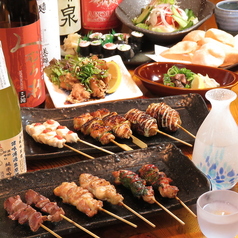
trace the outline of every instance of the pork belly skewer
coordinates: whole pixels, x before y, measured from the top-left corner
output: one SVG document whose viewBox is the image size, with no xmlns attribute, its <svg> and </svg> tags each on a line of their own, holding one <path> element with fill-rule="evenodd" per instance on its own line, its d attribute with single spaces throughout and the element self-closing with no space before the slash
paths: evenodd
<svg viewBox="0 0 238 238">
<path fill-rule="evenodd" d="M 111 142 L 115 144 L 126 151 L 133 150 L 133 149 L 125 144 L 122 144 L 115 141 L 115 136 L 110 132 L 112 131 L 110 127 L 109 126 L 105 126 L 101 118 L 95 117 L 90 118 L 86 112 L 86 118 L 82 118 L 85 116 L 83 115 L 74 118 L 74 128 L 75 130 L 79 130 L 85 135 L 89 135 L 93 138 L 97 140 L 102 144 L 105 145 Z"/>
<path fill-rule="evenodd" d="M 41 227 L 49 232 L 53 235 L 58 238 L 62 238 L 61 237 L 53 231 L 47 227 L 43 225 L 43 222 L 48 220 L 47 216 L 43 216 L 40 212 L 38 212 L 33 208 L 29 205 L 23 202 L 18 194 L 15 196 L 10 197 L 4 201 L 4 209 L 8 212 L 9 216 L 8 217 L 12 220 L 18 220 L 19 224 L 29 223 L 28 224 L 29 226 L 32 231 L 35 232 Z"/>
<path fill-rule="evenodd" d="M 148 114 L 157 120 L 158 126 L 160 128 L 164 129 L 165 131 L 174 132 L 178 130 L 180 128 L 194 138 L 196 137 L 190 132 L 181 126 L 182 122 L 180 117 L 179 112 L 174 109 L 173 110 L 170 106 L 163 102 L 159 102 L 161 103 L 152 103 L 147 107 L 146 112 Z"/>
<path fill-rule="evenodd" d="M 26 131 L 36 142 L 46 144 L 54 147 L 61 148 L 66 147 L 82 155 L 91 159 L 93 159 L 95 158 L 91 156 L 68 145 L 64 143 L 66 143 L 66 139 L 65 139 L 56 133 L 56 128 L 60 125 L 55 121 L 51 120 L 47 120 L 47 122 L 52 121 L 52 124 L 50 123 L 48 123 L 47 129 L 46 127 L 46 123 L 35 123 L 26 126 Z M 56 127 L 50 126 L 50 125 L 54 125 L 53 124 L 58 126 Z"/>
<path fill-rule="evenodd" d="M 155 203 L 168 213 L 179 222 L 183 225 L 185 224 L 183 221 L 176 216 L 170 211 L 155 199 L 154 195 L 154 191 L 152 187 L 153 186 L 146 186 L 146 181 L 138 176 L 137 174 L 131 171 L 127 170 L 118 170 L 120 171 L 115 171 L 112 173 L 115 179 L 115 184 L 121 184 L 127 188 L 130 189 L 134 196 L 138 198 L 142 198 L 145 202 L 147 202 L 151 204 Z"/>
<path fill-rule="evenodd" d="M 31 189 L 29 189 L 25 194 L 26 203 L 29 205 L 30 205 L 34 204 L 36 207 L 42 209 L 40 210 L 46 213 L 47 213 L 51 214 L 47 216 L 48 220 L 52 222 L 57 222 L 63 219 L 64 219 L 71 223 L 82 230 L 94 237 L 97 238 L 99 237 L 85 228 L 78 224 L 72 220 L 65 216 L 65 214 L 64 210 L 60 207 L 58 206 L 56 202 L 52 202 L 46 197 L 35 191 Z"/>
<path fill-rule="evenodd" d="M 66 203 L 70 204 L 74 206 L 80 211 L 84 213 L 89 217 L 95 216 L 98 212 L 98 211 L 102 211 L 136 228 L 138 226 L 114 214 L 103 208 L 103 202 L 99 200 L 97 200 L 93 198 L 93 194 L 88 191 L 88 190 L 83 188 L 79 186 L 74 182 L 68 183 L 70 182 L 63 182 L 63 183 L 54 189 L 54 194 L 57 196 L 61 197 L 64 203 Z"/>
<path fill-rule="evenodd" d="M 134 130 L 138 132 L 137 133 L 145 136 L 148 137 L 156 135 L 158 133 L 162 134 L 173 139 L 182 143 L 188 146 L 192 147 L 192 145 L 188 143 L 173 136 L 159 130 L 158 125 L 156 119 L 152 117 L 144 112 L 138 109 L 137 109 L 134 108 L 130 110 L 125 114 L 125 118 L 131 122 L 133 131 Z"/>
<path fill-rule="evenodd" d="M 188 210 L 194 217 L 198 217 L 182 202 L 182 200 L 177 197 L 177 194 L 179 190 L 176 186 L 169 185 L 172 181 L 172 179 L 167 177 L 165 173 L 160 171 L 159 170 L 155 165 L 151 164 L 145 164 L 139 169 L 139 173 L 140 177 L 146 180 L 146 182 L 156 188 L 160 193 L 162 197 L 174 198 L 178 200 L 184 208 Z"/>
<path fill-rule="evenodd" d="M 140 218 L 153 227 L 155 227 L 156 226 L 138 213 L 129 207 L 123 202 L 124 198 L 121 194 L 117 193 L 116 189 L 114 185 L 110 184 L 110 182 L 98 177 L 88 173 L 84 173 L 79 176 L 79 180 L 80 186 L 90 191 L 96 198 L 100 200 L 107 201 L 112 204 L 115 205 L 121 205 L 123 206 L 130 211 Z"/>
</svg>

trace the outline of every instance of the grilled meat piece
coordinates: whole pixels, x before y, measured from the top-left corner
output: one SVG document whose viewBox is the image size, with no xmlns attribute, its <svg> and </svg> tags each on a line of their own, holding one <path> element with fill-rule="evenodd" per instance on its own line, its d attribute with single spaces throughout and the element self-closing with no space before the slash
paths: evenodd
<svg viewBox="0 0 238 238">
<path fill-rule="evenodd" d="M 182 123 L 179 113 L 174 109 L 173 109 L 168 105 L 163 102 L 159 103 L 153 103 L 149 105 L 146 111 L 146 113 L 157 120 L 158 126 L 159 128 L 164 130 L 166 131 L 173 132 L 177 131 L 177 130 Z"/>
<path fill-rule="evenodd" d="M 84 213 L 89 217 L 91 217 L 98 213 L 99 209 L 102 208 L 103 204 L 102 201 L 97 200 L 93 198 L 93 194 L 88 191 L 88 190 L 78 186 L 73 182 L 69 183 L 67 182 L 63 182 L 62 184 L 54 189 L 54 194 L 62 198 L 64 203 L 68 203 L 74 206 L 80 211 Z"/>
<path fill-rule="evenodd" d="M 125 118 L 130 122 L 132 126 L 132 130 L 135 130 L 137 133 L 147 137 L 153 136 L 157 134 L 158 128 L 157 124 L 156 119 L 152 117 L 144 112 L 134 108 L 134 109 L 129 110 L 125 115 Z"/>
<path fill-rule="evenodd" d="M 116 189 L 114 185 L 110 184 L 110 182 L 106 181 L 106 180 L 93 175 L 88 173 L 84 173 L 79 176 L 79 180 L 80 186 L 86 189 L 87 189 L 98 199 L 107 201 L 115 205 L 116 205 L 123 201 L 123 196 L 116 192 Z"/>
</svg>

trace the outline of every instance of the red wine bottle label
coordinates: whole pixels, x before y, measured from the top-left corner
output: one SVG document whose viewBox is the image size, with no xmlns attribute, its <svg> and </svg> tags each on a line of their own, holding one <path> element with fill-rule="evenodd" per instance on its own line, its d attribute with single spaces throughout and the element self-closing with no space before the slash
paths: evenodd
<svg viewBox="0 0 238 238">
<path fill-rule="evenodd" d="M 116 7 L 123 1 L 121 0 L 100 0 L 102 1 L 94 0 L 82 0 L 82 24 L 84 29 L 97 30 L 101 30 L 114 29 L 120 26 L 121 22 L 120 21 L 116 16 L 115 11 Z"/>
<path fill-rule="evenodd" d="M 18 135 L 12 138 L 6 140 L 0 141 L 0 179 L 11 177 L 15 175 L 24 173 L 27 171 L 25 159 L 24 144 L 23 136 L 23 132 L 21 131 Z"/>
<path fill-rule="evenodd" d="M 34 23 L 22 27 L 8 28 L 0 28 L 0 41 L 2 42 L 3 50 L 6 61 L 7 68 L 10 75 L 13 81 L 15 87 L 18 94 L 20 106 L 23 107 L 35 107 L 39 105 L 44 102 L 45 98 L 45 87 L 43 75 L 43 71 L 41 55 L 42 46 L 41 43 L 40 21 L 39 20 Z"/>
</svg>

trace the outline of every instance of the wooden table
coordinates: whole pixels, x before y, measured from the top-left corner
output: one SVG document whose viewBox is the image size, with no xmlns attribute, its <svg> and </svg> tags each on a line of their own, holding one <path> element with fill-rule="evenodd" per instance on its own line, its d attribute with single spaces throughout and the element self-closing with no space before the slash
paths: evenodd
<svg viewBox="0 0 238 238">
<path fill-rule="evenodd" d="M 200 238 L 205 237 L 201 232 L 198 226 L 197 219 L 187 212 L 183 207 L 172 212 L 185 222 L 184 226 L 179 224 L 176 220 L 172 218 L 165 212 L 160 213 L 152 217 L 150 217 L 150 221 L 156 225 L 156 229 L 151 227 L 142 221 L 137 221 L 138 227 L 136 229 L 126 224 L 121 223 L 117 225 L 97 229 L 95 230 L 90 230 L 102 238 L 169 238 Z M 74 157 L 69 157 L 54 159 L 34 161 L 27 161 L 28 172 L 31 171 L 46 169 L 61 166 L 79 161 L 85 159 L 78 156 L 72 156 Z M 213 16 L 203 24 L 200 29 L 206 30 L 213 27 L 217 27 L 216 25 L 214 16 Z M 231 110 L 234 117 L 238 124 L 238 99 L 231 103 Z M 145 97 L 156 97 L 143 87 L 142 83 L 138 80 L 134 79 L 136 83 L 142 91 Z M 82 237 L 80 238 L 92 237 L 87 234 L 79 230 L 78 234 L 73 234 L 69 236 L 65 236 L 64 238 L 71 238 Z M 186 156 L 187 155 L 191 160 L 192 148 L 185 146 L 180 146 L 180 148 Z M 47 96 L 46 103 L 46 108 L 52 108 L 53 104 L 49 96 Z M 134 68 L 128 68 L 129 72 L 133 75 Z M 238 94 L 238 86 L 237 86 L 232 89 Z M 195 205 L 190 207 L 193 211 L 197 211 Z M 238 185 L 232 189 L 238 192 Z M 220 2 L 216 0 L 212 0 L 213 3 Z M 238 72 L 238 69 L 232 69 L 234 70 Z"/>
</svg>

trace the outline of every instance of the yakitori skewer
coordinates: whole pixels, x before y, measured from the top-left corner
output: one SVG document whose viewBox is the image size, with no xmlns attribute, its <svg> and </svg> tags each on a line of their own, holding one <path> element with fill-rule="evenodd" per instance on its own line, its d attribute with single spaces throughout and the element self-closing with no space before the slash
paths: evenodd
<svg viewBox="0 0 238 238">
<path fill-rule="evenodd" d="M 4 202 L 4 209 L 8 212 L 9 216 L 8 217 L 12 220 L 18 220 L 19 224 L 29 223 L 28 224 L 29 226 L 32 231 L 35 232 L 41 227 L 46 230 L 54 236 L 58 238 L 62 238 L 60 236 L 50 229 L 44 225 L 43 226 L 43 222 L 48 220 L 47 216 L 43 216 L 40 212 L 38 212 L 28 204 L 24 203 L 19 195 L 18 195 L 7 198 Z"/>
<path fill-rule="evenodd" d="M 88 191 L 88 190 L 83 188 L 79 186 L 77 186 L 77 184 L 73 182 L 69 183 L 70 182 L 63 182 L 63 183 L 54 189 L 54 194 L 57 196 L 61 197 L 64 203 L 67 203 L 76 206 L 76 208 L 80 211 L 84 213 L 88 216 L 91 217 L 98 213 L 98 211 L 102 211 L 118 219 L 135 228 L 138 226 L 130 222 L 125 219 L 120 217 L 113 213 L 103 208 L 103 203 L 101 200 L 97 200 L 93 198 L 93 194 Z"/>
<path fill-rule="evenodd" d="M 158 167 L 152 164 L 144 164 L 139 170 L 139 174 L 141 178 L 145 179 L 147 183 L 157 189 L 160 193 L 162 197 L 174 198 L 178 200 L 184 208 L 190 212 L 195 218 L 196 216 L 196 214 L 195 214 L 183 203 L 181 199 L 178 198 L 177 194 L 179 191 L 179 189 L 175 186 L 170 185 L 170 184 L 173 180 L 172 179 L 167 177 L 165 173 L 160 171 Z"/>
<path fill-rule="evenodd" d="M 100 178 L 91 174 L 87 173 L 82 173 L 79 177 L 79 182 L 80 186 L 84 188 L 89 190 L 96 198 L 100 200 L 107 201 L 114 205 L 121 205 L 123 206 L 148 224 L 153 227 L 155 227 L 155 225 L 145 218 L 128 206 L 123 202 L 124 198 L 121 194 L 117 193 L 115 186 L 113 185 L 108 181 L 102 178 Z"/>
<path fill-rule="evenodd" d="M 95 158 L 91 156 L 66 144 L 67 141 L 72 143 L 73 142 L 74 142 L 77 135 L 76 133 L 68 133 L 67 135 L 67 139 L 66 139 L 61 136 L 56 132 L 59 125 L 59 123 L 53 120 L 47 120 L 47 121 L 42 124 L 43 123 L 35 123 L 26 126 L 26 131 L 36 142 L 44 144 L 55 147 L 60 148 L 66 147 L 74 151 L 91 159 Z"/>
<path fill-rule="evenodd" d="M 178 130 L 179 128 L 181 129 L 194 138 L 196 137 L 190 132 L 183 127 L 181 126 L 182 122 L 179 112 L 172 108 L 170 106 L 163 102 L 159 102 L 161 103 L 152 103 L 147 107 L 146 112 L 148 114 L 157 120 L 158 126 L 159 128 L 169 132 L 174 132 Z"/>
<path fill-rule="evenodd" d="M 138 176 L 137 174 L 131 171 L 127 170 L 118 170 L 120 171 L 115 171 L 112 173 L 115 178 L 115 183 L 117 184 L 121 184 L 132 191 L 133 195 L 138 198 L 142 198 L 145 202 L 147 202 L 151 204 L 155 203 L 158 205 L 169 214 L 179 222 L 183 225 L 185 224 L 183 221 L 176 216 L 170 211 L 155 199 L 154 192 L 152 186 L 146 186 L 146 181 Z"/>
<path fill-rule="evenodd" d="M 134 130 L 138 132 L 137 133 L 147 137 L 153 136 L 159 133 L 171 138 L 184 144 L 188 146 L 192 147 L 192 145 L 171 135 L 159 130 L 157 120 L 149 115 L 147 113 L 135 108 L 134 108 L 130 110 L 125 114 L 125 118 L 131 122 L 133 131 Z"/>
<path fill-rule="evenodd" d="M 61 126 L 57 121 L 50 119 L 42 123 L 33 123 L 29 125 L 26 126 L 26 130 L 28 134 L 37 140 L 37 137 L 43 130 L 48 129 L 54 131 L 56 131 L 57 135 L 62 137 L 68 143 L 75 143 L 79 142 L 83 143 L 100 150 L 105 152 L 109 154 L 114 154 L 114 153 L 110 151 L 92 144 L 83 140 L 78 137 L 78 134 L 70 130 L 65 126 Z M 78 153 L 82 153 L 78 150 L 74 149 Z"/>
<path fill-rule="evenodd" d="M 130 127 L 130 122 L 116 112 L 112 112 L 105 108 L 103 108 L 89 113 L 85 113 L 79 116 L 74 118 L 74 128 L 77 130 L 81 130 L 81 127 L 87 122 L 93 119 L 94 118 L 102 119 L 101 125 L 102 124 L 103 124 L 111 128 L 111 130 L 116 137 L 127 139 L 131 138 L 133 143 L 140 147 L 140 148 L 144 148 L 148 147 L 147 144 L 142 141 L 133 135 L 132 136 L 132 131 Z"/>
<path fill-rule="evenodd" d="M 71 223 L 82 230 L 94 237 L 96 238 L 100 238 L 99 237 L 90 231 L 72 220 L 65 216 L 65 214 L 64 210 L 60 207 L 58 206 L 56 202 L 51 202 L 48 198 L 37 192 L 31 189 L 30 189 L 26 191 L 25 196 L 26 203 L 29 205 L 33 205 L 33 204 L 43 212 L 48 213 L 47 219 L 52 222 L 57 222 L 63 219 L 64 219 Z"/>
<path fill-rule="evenodd" d="M 108 126 L 105 125 L 101 118 L 97 117 L 93 117 L 88 112 L 77 117 L 75 117 L 73 122 L 74 124 L 74 129 L 78 131 L 79 130 L 85 135 L 89 135 L 93 138 L 97 140 L 102 144 L 105 145 L 110 143 L 111 142 L 115 144 L 126 151 L 133 150 L 132 148 L 125 144 L 118 143 L 115 139 L 115 134 L 111 133 L 112 129 Z"/>
</svg>

